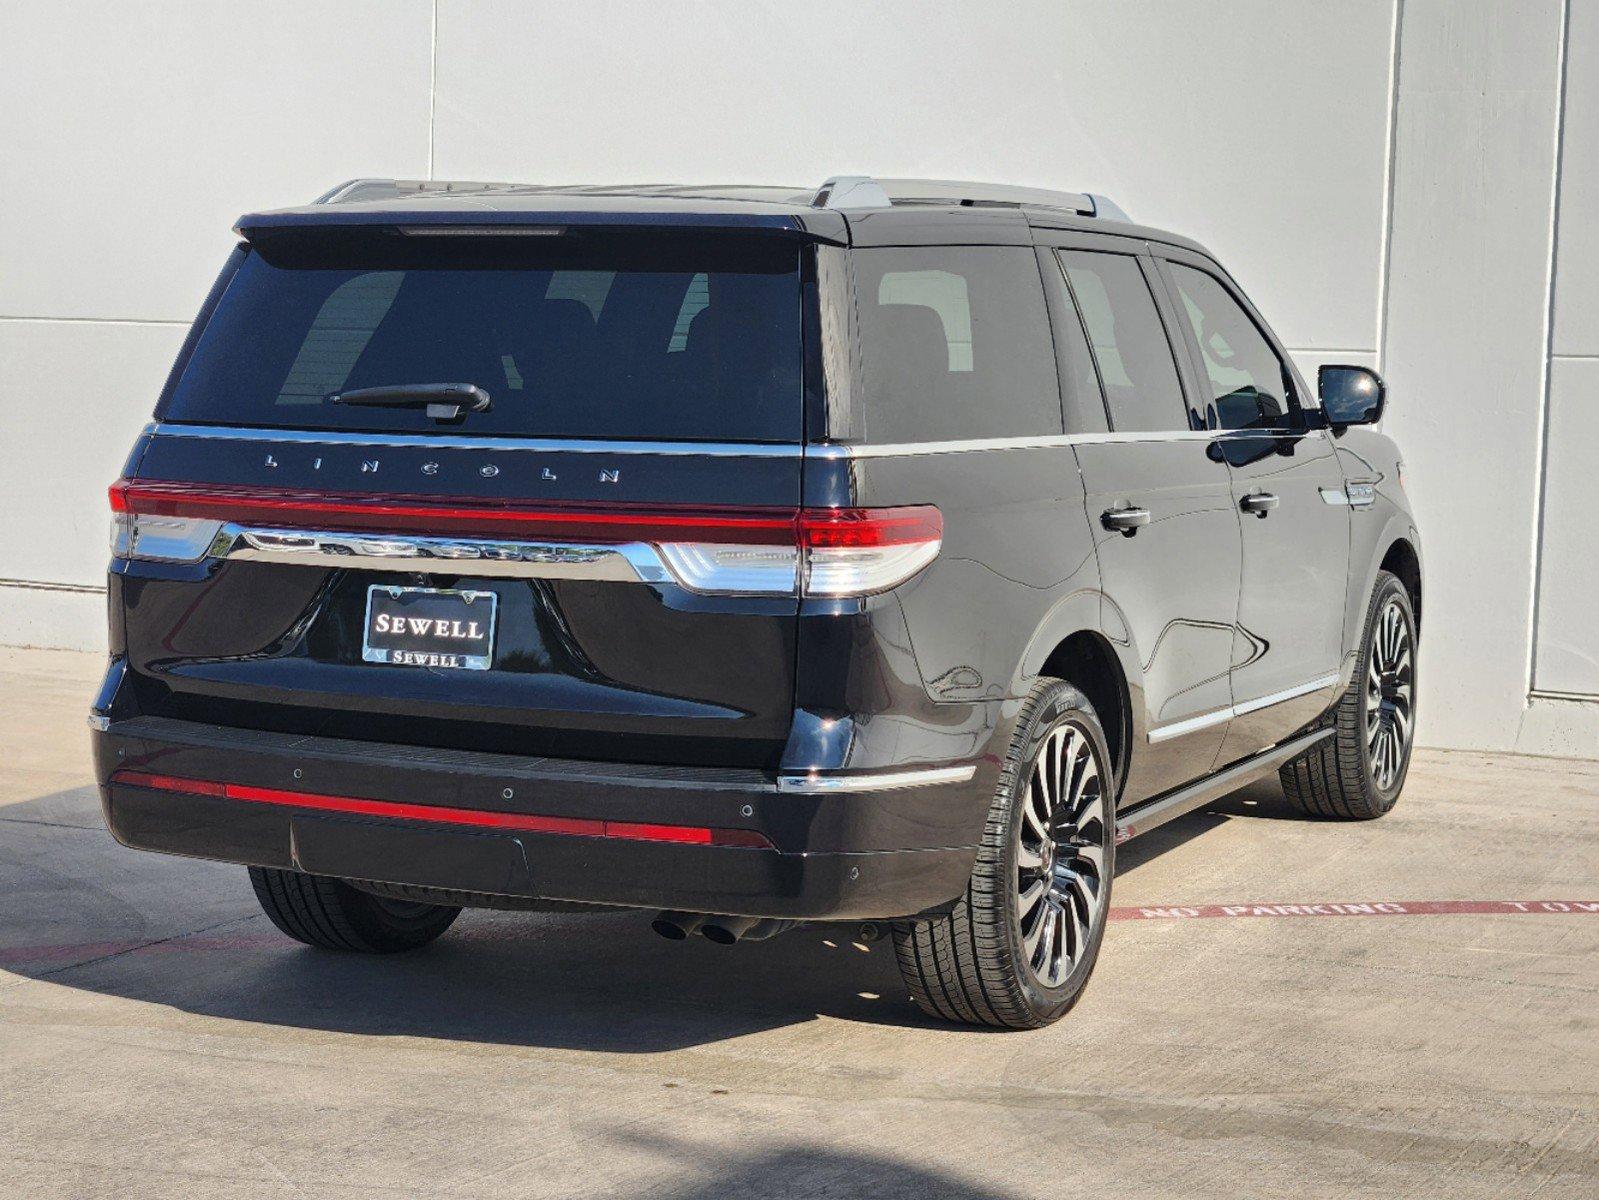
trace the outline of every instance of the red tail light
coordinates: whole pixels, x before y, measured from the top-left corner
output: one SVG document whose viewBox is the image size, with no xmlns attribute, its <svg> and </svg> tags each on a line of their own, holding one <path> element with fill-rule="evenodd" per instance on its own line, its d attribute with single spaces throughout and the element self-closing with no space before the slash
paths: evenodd
<svg viewBox="0 0 1599 1200">
<path fill-rule="evenodd" d="M 120 479 L 110 490 L 114 555 L 191 562 L 203 557 L 224 523 L 258 527 L 611 544 L 650 544 L 680 583 L 691 590 L 716 594 L 856 596 L 887 590 L 912 577 L 936 558 L 942 540 L 942 518 L 936 507 L 848 508 L 700 507 L 669 505 L 549 504 L 506 500 L 320 492 L 285 492 L 268 488 Z"/>
</svg>

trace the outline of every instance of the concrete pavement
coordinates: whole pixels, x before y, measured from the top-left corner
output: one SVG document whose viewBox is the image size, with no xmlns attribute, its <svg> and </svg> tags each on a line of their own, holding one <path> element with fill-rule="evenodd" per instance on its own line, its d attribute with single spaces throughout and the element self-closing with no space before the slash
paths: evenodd
<svg viewBox="0 0 1599 1200">
<path fill-rule="evenodd" d="M 1599 1183 L 1599 914 L 1528 905 L 1526 911 L 1374 916 L 1251 915 L 1250 905 L 1470 900 L 1599 901 L 1599 764 L 1423 751 L 1398 810 L 1376 824 L 1344 825 L 1298 819 L 1273 785 L 1258 785 L 1125 847 L 1104 954 L 1085 999 L 1063 1023 L 1037 1034 L 1006 1034 L 940 1027 L 910 1009 L 885 942 L 855 942 L 853 929 L 811 928 L 740 948 L 661 941 L 642 916 L 467 913 L 437 946 L 413 956 L 373 961 L 316 952 L 280 937 L 259 914 L 242 869 L 124 851 L 105 834 L 89 779 L 83 715 L 101 664 L 85 654 L 0 651 L 0 1196 L 895 1197 L 1182 1196 L 1595 1197 Z M 1173 911 L 1204 904 L 1246 912 L 1196 920 Z"/>
</svg>

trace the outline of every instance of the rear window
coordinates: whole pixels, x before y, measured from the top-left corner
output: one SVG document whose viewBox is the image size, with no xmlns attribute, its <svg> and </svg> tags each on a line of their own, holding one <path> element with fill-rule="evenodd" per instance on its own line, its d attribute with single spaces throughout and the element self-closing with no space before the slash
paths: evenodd
<svg viewBox="0 0 1599 1200">
<path fill-rule="evenodd" d="M 1055 353 L 1035 254 L 1030 247 L 865 248 L 854 252 L 864 380 L 868 398 L 866 433 L 873 441 L 886 443 L 1061 434 L 1062 415 Z"/>
<path fill-rule="evenodd" d="M 160 416 L 180 422 L 363 431 L 767 442 L 799 440 L 803 429 L 800 245 L 776 238 L 624 233 L 480 237 L 429 237 L 349 231 L 274 237 L 253 248 L 226 289 Z M 329 403 L 331 394 L 362 388 L 441 383 L 472 383 L 490 394 L 492 407 L 454 424 L 437 424 L 422 409 L 360 407 Z"/>
</svg>

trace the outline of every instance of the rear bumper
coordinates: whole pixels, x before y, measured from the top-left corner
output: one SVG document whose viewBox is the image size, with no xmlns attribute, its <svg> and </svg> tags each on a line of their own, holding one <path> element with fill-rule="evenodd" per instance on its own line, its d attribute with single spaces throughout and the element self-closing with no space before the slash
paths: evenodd
<svg viewBox="0 0 1599 1200">
<path fill-rule="evenodd" d="M 953 900 L 965 887 L 976 852 L 969 838 L 985 812 L 995 764 L 977 763 L 973 777 L 932 784 L 810 794 L 782 790 L 774 777 L 755 770 L 648 767 L 438 750 L 261 732 L 136 716 L 94 732 L 94 752 L 106 822 L 119 842 L 140 849 L 341 877 L 514 896 L 751 916 L 826 919 L 890 918 L 925 911 Z M 695 844 L 651 839 L 648 826 L 729 830 L 745 842 L 764 839 L 770 847 Z M 203 794 L 148 782 L 148 777 L 233 784 L 238 795 Z M 566 833 L 514 827 L 519 821 L 577 830 Z M 619 832 L 595 837 L 586 831 L 603 826 Z"/>
</svg>

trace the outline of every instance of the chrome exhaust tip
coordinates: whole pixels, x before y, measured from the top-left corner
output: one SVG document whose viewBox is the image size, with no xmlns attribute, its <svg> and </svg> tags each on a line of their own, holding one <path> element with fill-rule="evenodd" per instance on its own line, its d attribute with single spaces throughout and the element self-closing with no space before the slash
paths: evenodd
<svg viewBox="0 0 1599 1200">
<path fill-rule="evenodd" d="M 699 929 L 706 919 L 705 915 L 673 911 L 662 911 L 652 922 L 651 928 L 661 936 L 669 940 L 678 941 L 686 940 L 692 933 Z"/>
<path fill-rule="evenodd" d="M 802 923 L 798 920 L 739 917 L 708 917 L 702 925 L 700 930 L 706 938 L 719 944 L 730 945 L 736 942 L 747 942 L 765 940 L 793 928 Z"/>
<path fill-rule="evenodd" d="M 705 919 L 700 927 L 700 931 L 708 940 L 721 945 L 733 945 L 759 923 L 759 918 L 747 917 L 713 916 Z"/>
</svg>

